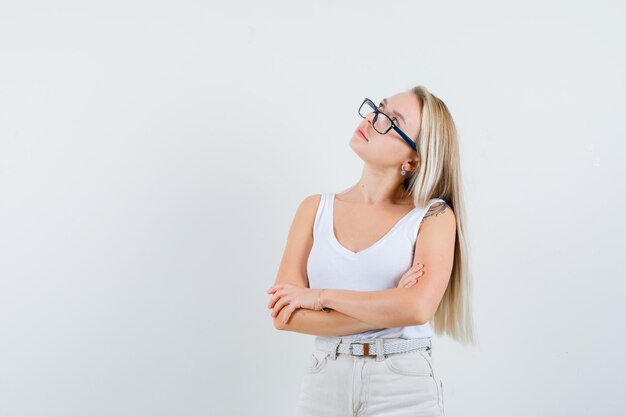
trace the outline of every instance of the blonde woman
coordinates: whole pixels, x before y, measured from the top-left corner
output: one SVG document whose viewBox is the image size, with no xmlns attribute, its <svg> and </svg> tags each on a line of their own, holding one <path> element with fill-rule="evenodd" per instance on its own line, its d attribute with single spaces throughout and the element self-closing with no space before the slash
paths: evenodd
<svg viewBox="0 0 626 417">
<path fill-rule="evenodd" d="M 471 307 L 471 283 L 467 262 L 459 149 L 454 122 L 445 104 L 422 85 L 376 102 L 366 98 L 360 105 L 359 113 L 363 119 L 350 140 L 350 147 L 364 162 L 361 178 L 354 186 L 338 194 L 326 193 L 308 196 L 299 205 L 290 229 L 275 284 L 266 292 L 272 296 L 268 304 L 275 328 L 317 336 L 302 378 L 296 416 L 304 417 L 444 416 L 443 383 L 433 359 L 432 336 L 445 334 L 462 343 L 475 344 Z"/>
</svg>

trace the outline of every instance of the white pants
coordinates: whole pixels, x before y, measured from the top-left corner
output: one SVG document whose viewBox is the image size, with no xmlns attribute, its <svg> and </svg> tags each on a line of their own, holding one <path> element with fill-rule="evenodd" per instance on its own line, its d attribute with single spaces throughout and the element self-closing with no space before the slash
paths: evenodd
<svg viewBox="0 0 626 417">
<path fill-rule="evenodd" d="M 347 354 L 331 354 L 315 347 L 308 355 L 308 362 L 305 366 L 297 406 L 296 417 L 307 417 L 445 417 L 444 411 L 442 382 L 434 366 L 431 349 L 388 355 L 378 360 L 376 356 L 354 356 Z M 332 341 L 341 339 L 337 337 L 323 337 Z M 358 340 L 353 341 L 373 341 L 374 339 Z"/>
</svg>

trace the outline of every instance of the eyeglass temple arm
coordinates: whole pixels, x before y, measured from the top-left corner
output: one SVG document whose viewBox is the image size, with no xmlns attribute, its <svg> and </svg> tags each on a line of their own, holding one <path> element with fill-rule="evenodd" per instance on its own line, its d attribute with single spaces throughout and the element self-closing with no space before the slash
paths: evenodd
<svg viewBox="0 0 626 417">
<path fill-rule="evenodd" d="M 394 125 L 392 125 L 392 126 L 396 132 L 398 132 L 400 135 L 415 152 L 416 150 L 416 146 L 415 142 L 411 140 L 408 136 L 397 127 Z"/>
</svg>

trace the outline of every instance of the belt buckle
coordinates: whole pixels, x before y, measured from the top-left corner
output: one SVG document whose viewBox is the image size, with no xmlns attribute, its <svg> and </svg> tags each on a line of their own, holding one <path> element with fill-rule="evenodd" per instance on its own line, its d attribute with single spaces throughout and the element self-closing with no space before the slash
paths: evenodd
<svg viewBox="0 0 626 417">
<path fill-rule="evenodd" d="M 370 342 L 349 342 L 349 353 L 354 356 L 369 356 L 369 348 Z M 355 354 L 352 347 L 355 344 L 359 344 L 363 346 L 363 354 L 359 355 L 360 354 Z"/>
</svg>

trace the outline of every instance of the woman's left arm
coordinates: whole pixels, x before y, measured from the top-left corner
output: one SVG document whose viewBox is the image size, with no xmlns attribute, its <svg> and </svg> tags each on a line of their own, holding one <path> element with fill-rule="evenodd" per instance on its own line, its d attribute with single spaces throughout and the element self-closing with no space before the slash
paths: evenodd
<svg viewBox="0 0 626 417">
<path fill-rule="evenodd" d="M 320 298 L 323 306 L 340 312 L 369 324 L 376 328 L 387 328 L 408 326 L 418 324 L 417 309 L 415 308 L 411 288 L 396 288 L 387 290 L 373 291 L 359 291 L 335 289 L 325 289 Z"/>
<path fill-rule="evenodd" d="M 356 318 L 377 328 L 399 327 L 426 323 L 433 317 L 446 290 L 453 267 L 456 233 L 456 219 L 452 210 L 445 207 L 436 214 L 426 217 L 420 226 L 416 242 L 413 264 L 424 263 L 423 274 L 415 285 L 409 288 L 397 288 L 378 291 L 358 291 L 331 289 L 324 290 L 321 296 L 322 305 Z"/>
</svg>

